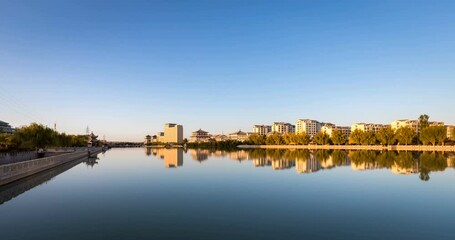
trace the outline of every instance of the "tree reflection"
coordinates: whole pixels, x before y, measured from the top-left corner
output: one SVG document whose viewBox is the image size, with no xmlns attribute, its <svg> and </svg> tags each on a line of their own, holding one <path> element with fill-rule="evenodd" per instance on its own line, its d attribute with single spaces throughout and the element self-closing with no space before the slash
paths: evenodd
<svg viewBox="0 0 455 240">
<path fill-rule="evenodd" d="M 436 152 L 428 153 L 430 152 L 425 152 L 420 155 L 419 161 L 420 169 L 420 179 L 424 181 L 428 181 L 430 178 L 429 174 L 433 171 L 444 171 L 447 166 L 447 161 L 443 154 L 441 154 Z"/>
</svg>

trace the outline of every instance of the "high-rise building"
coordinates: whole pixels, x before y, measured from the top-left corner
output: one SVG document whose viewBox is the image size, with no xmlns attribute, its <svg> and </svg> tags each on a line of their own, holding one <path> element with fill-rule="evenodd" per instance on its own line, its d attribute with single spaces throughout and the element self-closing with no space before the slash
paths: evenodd
<svg viewBox="0 0 455 240">
<path fill-rule="evenodd" d="M 295 125 L 289 124 L 291 123 L 279 122 L 274 122 L 271 128 L 272 132 L 278 133 L 281 134 L 294 133 L 295 131 Z"/>
<path fill-rule="evenodd" d="M 171 143 L 182 143 L 183 141 L 183 127 L 184 126 L 173 123 L 166 123 L 164 127 L 164 135 L 165 141 L 162 142 Z"/>
<path fill-rule="evenodd" d="M 271 132 L 272 132 L 272 126 L 268 125 L 254 125 L 253 128 L 253 133 L 255 133 L 259 135 L 266 135 Z"/>
<path fill-rule="evenodd" d="M 320 130 L 323 124 L 315 120 L 307 119 L 300 119 L 296 121 L 296 133 L 301 133 L 305 132 L 308 135 L 312 137 L 314 137 Z"/>
</svg>

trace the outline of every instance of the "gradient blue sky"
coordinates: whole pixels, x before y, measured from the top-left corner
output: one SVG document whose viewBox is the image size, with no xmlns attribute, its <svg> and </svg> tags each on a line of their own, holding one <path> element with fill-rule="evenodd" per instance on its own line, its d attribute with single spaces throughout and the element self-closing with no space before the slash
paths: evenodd
<svg viewBox="0 0 455 240">
<path fill-rule="evenodd" d="M 17 126 L 36 121 L 52 126 L 56 122 L 58 130 L 70 133 L 84 133 L 87 125 L 96 133 L 110 140 L 142 140 L 144 136 L 162 130 L 164 122 L 176 122 L 184 125 L 185 136 L 200 128 L 216 133 L 228 133 L 240 129 L 250 131 L 253 124 L 268 124 L 274 121 L 285 121 L 293 123 L 300 118 L 309 118 L 341 125 L 350 125 L 355 122 L 369 122 L 388 123 L 395 119 L 416 118 L 422 113 L 430 114 L 430 119 L 455 124 L 455 1 L 182 1 L 46 1 L 0 0 L 0 119 Z"/>
</svg>

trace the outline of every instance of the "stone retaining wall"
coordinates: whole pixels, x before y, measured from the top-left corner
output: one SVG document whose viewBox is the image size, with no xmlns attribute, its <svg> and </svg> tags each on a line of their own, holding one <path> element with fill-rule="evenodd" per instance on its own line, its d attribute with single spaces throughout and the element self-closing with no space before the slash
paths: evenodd
<svg viewBox="0 0 455 240">
<path fill-rule="evenodd" d="M 22 162 L 3 165 L 0 166 L 0 186 L 37 173 L 60 165 L 77 159 L 86 158 L 88 155 L 87 150 L 81 150 L 75 152 L 37 159 Z M 95 154 L 101 152 L 102 148 L 90 149 L 90 154 Z"/>
</svg>

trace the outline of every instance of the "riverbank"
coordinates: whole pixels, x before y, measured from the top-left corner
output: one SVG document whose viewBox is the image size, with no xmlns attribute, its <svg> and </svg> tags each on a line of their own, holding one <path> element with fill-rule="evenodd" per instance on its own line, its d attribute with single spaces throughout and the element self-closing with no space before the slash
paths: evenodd
<svg viewBox="0 0 455 240">
<path fill-rule="evenodd" d="M 455 146 L 439 146 L 417 145 L 395 145 L 391 146 L 373 145 L 312 145 L 238 145 L 237 147 L 241 149 L 294 149 L 303 149 L 316 150 L 320 149 L 331 150 L 376 150 L 381 151 L 385 150 L 394 151 L 442 151 L 455 152 Z"/>
<path fill-rule="evenodd" d="M 81 158 L 86 158 L 90 155 L 95 155 L 101 152 L 103 148 L 91 148 L 89 151 L 85 148 L 69 153 L 62 154 L 54 156 L 47 157 L 30 160 L 16 163 L 1 165 L 0 168 L 0 186 L 10 183 L 15 181 L 52 168 Z"/>
</svg>

